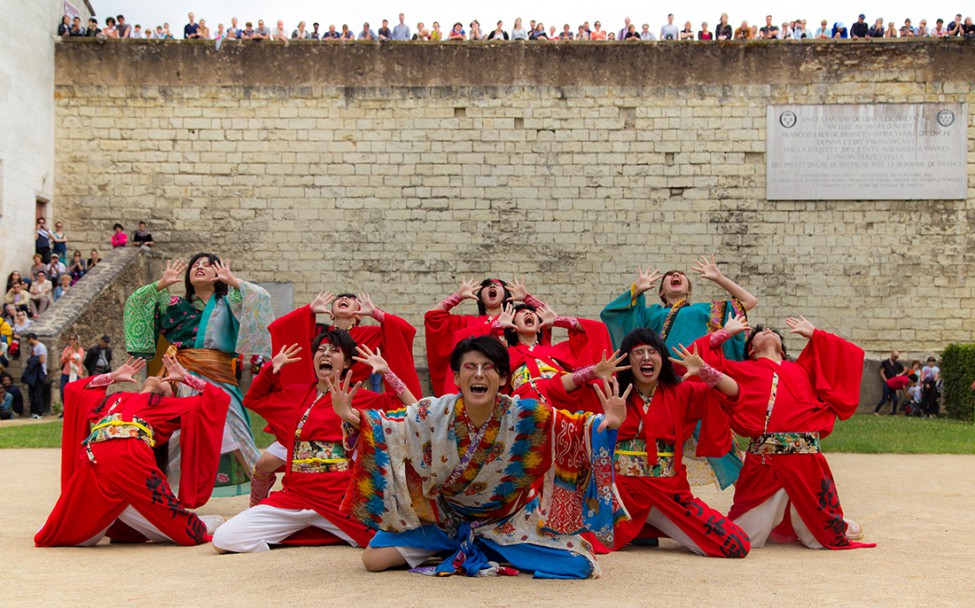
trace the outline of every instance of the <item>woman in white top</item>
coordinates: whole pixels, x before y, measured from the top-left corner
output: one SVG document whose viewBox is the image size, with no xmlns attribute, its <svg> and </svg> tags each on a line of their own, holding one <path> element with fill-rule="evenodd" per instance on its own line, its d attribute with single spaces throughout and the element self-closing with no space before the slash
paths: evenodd
<svg viewBox="0 0 975 608">
<path fill-rule="evenodd" d="M 511 40 L 528 40 L 528 33 L 522 24 L 522 19 L 519 17 L 515 19 L 514 27 L 511 32 Z"/>
</svg>

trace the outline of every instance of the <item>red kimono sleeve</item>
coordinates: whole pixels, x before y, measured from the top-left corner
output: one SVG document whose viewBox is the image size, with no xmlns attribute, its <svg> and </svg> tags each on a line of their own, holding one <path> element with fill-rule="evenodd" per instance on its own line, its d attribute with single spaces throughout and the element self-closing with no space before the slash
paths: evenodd
<svg viewBox="0 0 975 608">
<path fill-rule="evenodd" d="M 689 429 L 686 435 L 690 436 L 698 420 L 701 424 L 698 436 L 696 456 L 720 458 L 728 453 L 733 439 L 730 426 L 730 417 L 728 411 L 737 400 L 732 401 L 716 389 L 710 388 L 701 382 L 685 383 L 689 391 L 683 424 Z"/>
<path fill-rule="evenodd" d="M 577 319 L 579 326 L 570 328 L 568 332 L 568 340 L 553 346 L 550 352 L 552 357 L 563 364 L 567 371 L 573 371 L 580 368 L 598 363 L 605 351 L 607 358 L 614 352 L 608 330 L 603 323 L 586 319 Z"/>
<path fill-rule="evenodd" d="M 64 413 L 61 450 L 61 481 L 62 489 L 67 488 L 67 483 L 77 468 L 82 458 L 83 451 L 82 442 L 89 436 L 89 414 L 106 396 L 106 387 L 85 389 L 94 377 L 71 382 L 65 386 Z"/>
<path fill-rule="evenodd" d="M 223 433 L 231 396 L 208 382 L 203 392 L 199 396 L 179 398 L 188 406 L 180 417 L 181 470 L 179 492 L 180 501 L 188 508 L 196 508 L 206 503 L 210 497 L 217 474 L 222 444 Z"/>
<path fill-rule="evenodd" d="M 413 344 L 417 329 L 404 320 L 396 315 L 385 312 L 381 326 L 382 355 L 388 363 L 391 371 L 400 378 L 414 396 L 418 397 L 423 394 L 413 355 Z M 391 387 L 386 387 L 388 393 Z"/>
<path fill-rule="evenodd" d="M 278 441 L 286 445 L 290 434 L 293 430 L 295 408 L 304 402 L 308 392 L 315 386 L 310 384 L 282 386 L 283 371 L 292 365 L 285 366 L 278 375 L 273 372 L 273 365 L 267 364 L 253 381 L 243 401 L 244 407 L 257 413 L 267 421 L 272 433 Z"/>
<path fill-rule="evenodd" d="M 830 406 L 841 420 L 846 420 L 854 414 L 858 406 L 864 356 L 864 351 L 857 346 L 833 334 L 820 330 L 815 330 L 812 337 L 796 361 L 807 371 L 816 396 Z"/>
<path fill-rule="evenodd" d="M 312 359 L 311 345 L 316 335 L 316 318 L 310 307 L 306 305 L 291 312 L 274 321 L 268 326 L 272 342 L 272 357 L 284 347 L 296 343 L 303 349 L 300 354 L 301 360 L 286 366 L 281 370 L 282 377 L 281 384 L 285 386 L 311 383 L 316 381 Z"/>
<path fill-rule="evenodd" d="M 431 382 L 431 388 L 434 396 L 441 396 L 444 392 L 444 388 L 448 379 L 452 381 L 449 371 L 449 357 L 458 339 L 454 336 L 459 330 L 480 322 L 486 328 L 480 333 L 486 333 L 491 328 L 483 322 L 485 317 L 477 316 L 453 315 L 448 311 L 437 308 L 426 312 L 424 319 L 426 348 Z"/>
</svg>

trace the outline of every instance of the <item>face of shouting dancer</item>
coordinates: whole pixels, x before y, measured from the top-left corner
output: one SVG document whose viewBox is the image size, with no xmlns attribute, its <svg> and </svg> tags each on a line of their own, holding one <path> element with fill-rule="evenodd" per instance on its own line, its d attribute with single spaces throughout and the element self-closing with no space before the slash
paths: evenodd
<svg viewBox="0 0 975 608">
<path fill-rule="evenodd" d="M 497 398 L 500 388 L 507 380 L 506 376 L 502 377 L 491 359 L 481 352 L 476 350 L 465 353 L 461 359 L 460 368 L 454 375 L 455 383 L 459 386 L 466 406 L 473 409 L 493 408 Z"/>
<path fill-rule="evenodd" d="M 193 261 L 187 272 L 191 283 L 197 290 L 204 290 L 212 288 L 213 282 L 217 275 L 216 270 L 211 260 L 206 255 Z"/>
<path fill-rule="evenodd" d="M 500 308 L 504 303 L 506 296 L 503 284 L 499 281 L 495 280 L 491 280 L 487 285 L 481 288 L 479 295 L 481 301 L 487 310 L 495 310 Z"/>
<path fill-rule="evenodd" d="M 688 297 L 691 292 L 691 284 L 687 276 L 683 272 L 674 270 L 666 273 L 662 279 L 659 292 L 661 297 L 669 304 L 674 304 Z"/>
<path fill-rule="evenodd" d="M 348 359 L 342 349 L 337 344 L 333 344 L 327 339 L 323 339 L 315 351 L 313 358 L 313 367 L 320 385 L 328 379 L 334 384 L 338 384 L 342 376 L 351 364 L 351 360 Z"/>
<path fill-rule="evenodd" d="M 656 385 L 663 367 L 663 356 L 657 349 L 648 344 L 639 344 L 628 353 L 630 367 L 633 375 L 634 383 L 643 394 Z"/>
<path fill-rule="evenodd" d="M 752 334 L 749 338 L 746 344 L 747 353 L 749 358 L 754 359 L 765 357 L 776 360 L 780 360 L 784 358 L 785 352 L 781 334 L 775 330 L 769 327 L 756 326 Z"/>
<path fill-rule="evenodd" d="M 358 320 L 362 317 L 358 313 L 360 308 L 359 303 L 355 295 L 350 293 L 346 293 L 338 295 L 332 305 L 332 317 L 333 321 L 339 319 L 353 319 Z"/>
<path fill-rule="evenodd" d="M 525 307 L 517 310 L 514 316 L 513 322 L 519 335 L 523 338 L 528 338 L 530 343 L 540 329 L 541 322 L 536 312 L 530 308 Z"/>
</svg>

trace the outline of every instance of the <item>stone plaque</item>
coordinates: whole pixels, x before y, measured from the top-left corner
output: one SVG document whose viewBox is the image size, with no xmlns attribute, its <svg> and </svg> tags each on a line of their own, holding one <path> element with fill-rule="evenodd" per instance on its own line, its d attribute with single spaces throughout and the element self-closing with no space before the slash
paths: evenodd
<svg viewBox="0 0 975 608">
<path fill-rule="evenodd" d="M 791 105 L 767 106 L 767 199 L 772 200 L 911 200 L 966 199 L 968 190 L 967 137 L 967 104 L 949 103 L 916 103 L 910 104 Z"/>
</svg>

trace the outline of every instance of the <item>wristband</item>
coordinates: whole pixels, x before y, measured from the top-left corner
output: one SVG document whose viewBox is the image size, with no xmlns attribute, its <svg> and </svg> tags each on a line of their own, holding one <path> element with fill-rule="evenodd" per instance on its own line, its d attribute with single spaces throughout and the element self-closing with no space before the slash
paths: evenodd
<svg viewBox="0 0 975 608">
<path fill-rule="evenodd" d="M 443 300 L 438 304 L 448 311 L 460 303 L 464 299 L 456 292 L 443 299 Z"/>
<path fill-rule="evenodd" d="M 524 298 L 523 302 L 535 308 L 536 310 L 541 307 L 546 307 L 545 303 L 536 297 L 530 294 L 529 294 Z"/>
<path fill-rule="evenodd" d="M 729 339 L 732 337 L 729 331 L 722 328 L 710 334 L 709 339 L 709 345 L 712 350 L 716 349 Z"/>
<path fill-rule="evenodd" d="M 114 383 L 114 378 L 111 372 L 96 376 L 88 383 L 87 388 L 100 388 L 108 386 Z"/>
<path fill-rule="evenodd" d="M 558 327 L 573 329 L 578 328 L 579 324 L 577 318 L 559 315 L 555 318 L 554 325 Z"/>
<path fill-rule="evenodd" d="M 191 388 L 196 391 L 201 392 L 206 388 L 206 382 L 202 379 L 196 376 L 187 373 L 183 379 L 183 383 Z"/>
<path fill-rule="evenodd" d="M 387 387 L 393 390 L 394 395 L 399 395 L 407 391 L 407 387 L 403 381 L 391 370 L 383 374 L 383 380 Z"/>
<path fill-rule="evenodd" d="M 383 323 L 385 316 L 385 312 L 376 306 L 371 313 L 371 317 L 381 324 Z"/>
<path fill-rule="evenodd" d="M 586 367 L 573 371 L 571 375 L 571 379 L 576 386 L 584 386 L 587 382 L 596 378 L 596 368 L 594 364 Z"/>
<path fill-rule="evenodd" d="M 710 388 L 714 388 L 724 376 L 724 374 L 705 363 L 698 371 L 696 375 Z"/>
</svg>

